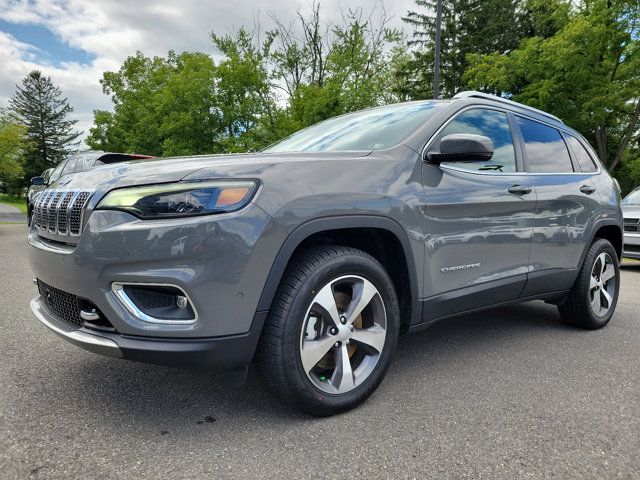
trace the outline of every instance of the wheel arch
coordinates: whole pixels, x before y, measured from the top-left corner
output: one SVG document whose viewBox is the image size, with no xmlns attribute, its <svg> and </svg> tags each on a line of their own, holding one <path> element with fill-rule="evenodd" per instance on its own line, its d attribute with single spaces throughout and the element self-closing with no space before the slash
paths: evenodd
<svg viewBox="0 0 640 480">
<path fill-rule="evenodd" d="M 608 240 L 613 246 L 616 251 L 619 261 L 622 257 L 623 245 L 623 240 L 624 236 L 623 232 L 622 221 L 617 219 L 603 219 L 596 223 L 592 231 L 591 240 L 586 246 L 581 259 L 581 265 L 589 248 L 597 238 L 602 238 Z"/>
<path fill-rule="evenodd" d="M 279 284 L 292 257 L 307 245 L 314 244 L 337 244 L 362 249 L 382 263 L 394 282 L 401 308 L 402 323 L 403 331 L 411 324 L 418 322 L 421 316 L 418 288 L 418 278 L 408 235 L 399 223 L 388 217 L 369 215 L 346 215 L 348 216 L 325 217 L 309 221 L 296 228 L 284 241 L 272 265 L 258 303 L 257 312 L 263 312 L 269 309 Z M 381 256 L 381 248 L 384 254 L 384 246 L 393 245 L 379 242 L 396 242 L 403 257 L 402 261 L 388 262 L 396 256 Z M 378 232 L 379 236 L 370 239 L 368 244 L 360 243 L 354 235 L 357 231 L 361 233 Z M 409 284 L 409 292 L 401 288 L 404 275 Z M 253 328 L 261 329 L 263 325 L 253 325 Z M 255 318 L 265 318 L 259 315 Z"/>
</svg>

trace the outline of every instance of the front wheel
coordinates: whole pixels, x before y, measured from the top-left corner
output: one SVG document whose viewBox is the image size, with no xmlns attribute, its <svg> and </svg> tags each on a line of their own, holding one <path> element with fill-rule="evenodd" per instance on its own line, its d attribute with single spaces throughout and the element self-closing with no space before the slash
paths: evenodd
<svg viewBox="0 0 640 480">
<path fill-rule="evenodd" d="M 572 325 L 587 329 L 596 329 L 604 327 L 612 317 L 617 303 L 620 285 L 620 274 L 618 257 L 613 245 L 606 239 L 596 239 L 588 251 L 575 283 L 570 292 L 566 301 L 558 307 L 562 318 Z"/>
<path fill-rule="evenodd" d="M 368 254 L 353 248 L 337 246 L 323 246 L 304 252 L 292 261 L 278 289 L 264 327 L 256 358 L 258 371 L 264 383 L 278 396 L 297 409 L 316 416 L 332 415 L 356 407 L 372 394 L 384 377 L 397 341 L 399 325 L 399 307 L 393 283 L 380 263 Z"/>
</svg>

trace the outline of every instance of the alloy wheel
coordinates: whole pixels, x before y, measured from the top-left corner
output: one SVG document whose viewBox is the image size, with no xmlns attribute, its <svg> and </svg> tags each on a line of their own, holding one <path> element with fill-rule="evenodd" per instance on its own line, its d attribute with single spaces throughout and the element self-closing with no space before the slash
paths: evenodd
<svg viewBox="0 0 640 480">
<path fill-rule="evenodd" d="M 300 340 L 300 359 L 305 373 L 317 388 L 328 394 L 341 394 L 351 391 L 360 385 L 369 377 L 379 360 L 385 344 L 387 329 L 387 320 L 385 307 L 381 295 L 372 282 L 363 277 L 355 275 L 347 275 L 334 279 L 317 291 L 306 312 Z"/>
<path fill-rule="evenodd" d="M 613 260 L 608 253 L 604 252 L 597 256 L 592 269 L 589 292 L 591 307 L 595 315 L 601 317 L 606 315 L 612 305 L 617 286 L 616 272 Z"/>
</svg>

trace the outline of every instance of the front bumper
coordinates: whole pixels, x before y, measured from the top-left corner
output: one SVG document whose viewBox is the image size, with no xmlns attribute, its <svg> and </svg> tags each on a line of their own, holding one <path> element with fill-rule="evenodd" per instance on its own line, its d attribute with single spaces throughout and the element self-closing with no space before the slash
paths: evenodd
<svg viewBox="0 0 640 480">
<path fill-rule="evenodd" d="M 625 232 L 624 236 L 623 257 L 635 259 L 640 259 L 640 233 L 631 233 Z"/>
<path fill-rule="evenodd" d="M 142 221 L 124 212 L 92 211 L 77 246 L 61 245 L 43 240 L 32 226 L 29 236 L 29 259 L 32 270 L 37 278 L 48 285 L 93 303 L 120 334 L 148 337 L 185 338 L 206 338 L 245 334 L 252 328 L 260 297 L 273 261 L 285 237 L 285 232 L 257 206 L 251 205 L 242 211 L 230 214 L 158 221 Z M 183 324 L 161 325 L 147 321 L 132 313 L 113 290 L 114 284 L 143 284 L 174 285 L 188 296 L 197 315 L 197 321 Z"/>
<path fill-rule="evenodd" d="M 85 328 L 73 329 L 57 318 L 55 314 L 48 309 L 38 296 L 30 302 L 31 309 L 38 320 L 50 330 L 72 344 L 93 353 L 136 361 L 180 368 L 214 370 L 231 370 L 245 367 L 251 362 L 260 333 L 259 329 L 255 329 L 245 334 L 214 338 L 178 339 L 143 337 L 92 331 Z M 266 313 L 262 312 L 256 315 L 255 321 L 263 324 Z"/>
</svg>

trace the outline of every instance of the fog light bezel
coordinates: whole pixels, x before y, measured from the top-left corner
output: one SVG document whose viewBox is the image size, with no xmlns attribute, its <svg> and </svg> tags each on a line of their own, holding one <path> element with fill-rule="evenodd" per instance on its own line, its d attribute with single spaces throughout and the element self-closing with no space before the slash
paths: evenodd
<svg viewBox="0 0 640 480">
<path fill-rule="evenodd" d="M 199 316 L 195 305 L 190 297 L 183 288 L 177 285 L 168 283 L 127 282 L 113 282 L 111 285 L 112 292 L 118 301 L 124 306 L 127 311 L 137 319 L 146 323 L 164 325 L 181 325 L 186 326 L 195 324 L 198 320 Z M 173 288 L 179 291 L 181 295 L 187 298 L 188 304 L 193 311 L 194 317 L 187 319 L 172 319 L 158 318 L 147 314 L 140 309 L 127 293 L 125 289 L 127 286 L 134 287 L 158 287 Z"/>
</svg>

